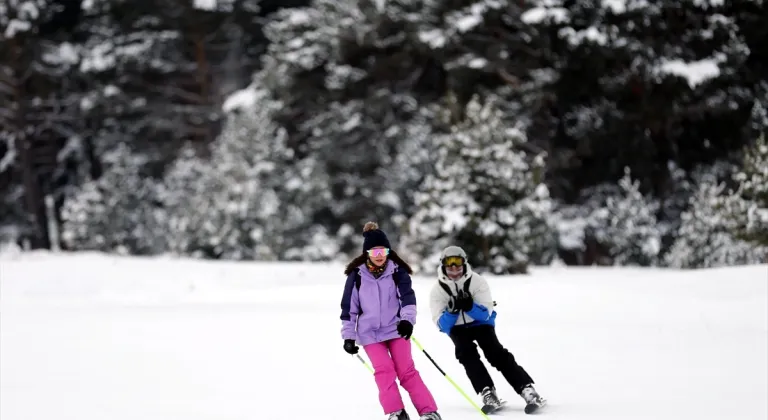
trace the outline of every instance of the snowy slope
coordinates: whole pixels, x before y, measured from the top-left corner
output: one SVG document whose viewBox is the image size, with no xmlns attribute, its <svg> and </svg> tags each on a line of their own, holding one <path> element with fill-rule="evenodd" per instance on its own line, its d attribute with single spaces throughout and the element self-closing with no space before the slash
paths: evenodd
<svg viewBox="0 0 768 420">
<path fill-rule="evenodd" d="M 373 379 L 360 363 L 343 352 L 339 335 L 339 303 L 343 281 L 340 265 L 244 264 L 105 257 L 97 254 L 62 255 L 29 254 L 22 257 L 6 256 L 0 259 L 0 416 L 4 420 L 266 420 L 297 419 L 332 420 L 383 419 Z M 538 388 L 551 402 L 545 418 L 574 420 L 617 419 L 765 420 L 768 416 L 768 266 L 759 266 L 683 273 L 657 270 L 605 269 L 537 269 L 532 276 L 490 279 L 498 304 L 500 337 L 538 382 Z M 482 419 L 419 352 L 416 365 L 435 394 L 445 420 Z M 414 334 L 463 389 L 471 389 L 454 356 L 449 339 L 432 328 L 426 307 L 422 306 Z M 498 418 L 524 418 L 521 401 L 493 370 L 503 396 L 511 401 L 511 410 Z M 425 303 L 431 279 L 415 279 L 418 301 Z"/>
</svg>

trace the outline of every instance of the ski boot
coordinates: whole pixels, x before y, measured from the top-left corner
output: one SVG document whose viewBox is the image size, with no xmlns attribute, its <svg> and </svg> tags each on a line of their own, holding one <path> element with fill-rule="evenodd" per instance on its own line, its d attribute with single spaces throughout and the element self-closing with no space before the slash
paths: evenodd
<svg viewBox="0 0 768 420">
<path fill-rule="evenodd" d="M 526 414 L 531 414 L 538 410 L 546 405 L 546 400 L 541 397 L 534 388 L 532 384 L 527 384 L 522 390 L 520 394 L 525 401 L 526 405 L 524 410 Z"/>
<path fill-rule="evenodd" d="M 436 412 L 426 413 L 422 415 L 421 415 L 419 420 L 442 420 L 441 416 L 435 411 Z"/>
<path fill-rule="evenodd" d="M 499 399 L 496 393 L 495 388 L 491 387 L 486 387 L 481 391 L 482 401 L 482 408 L 483 413 L 488 414 L 495 412 L 499 410 L 504 406 L 504 402 Z"/>
<path fill-rule="evenodd" d="M 388 420 L 410 420 L 409 416 L 405 410 L 403 409 L 400 410 L 389 414 Z"/>
</svg>

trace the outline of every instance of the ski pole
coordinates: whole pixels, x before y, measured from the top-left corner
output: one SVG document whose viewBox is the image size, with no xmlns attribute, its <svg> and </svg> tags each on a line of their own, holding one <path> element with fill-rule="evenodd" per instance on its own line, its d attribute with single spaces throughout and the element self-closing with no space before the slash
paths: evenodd
<svg viewBox="0 0 768 420">
<path fill-rule="evenodd" d="M 374 371 L 370 365 L 359 355 L 361 354 L 356 353 L 355 355 L 364 366 L 365 366 L 373 375 Z"/>
<path fill-rule="evenodd" d="M 491 420 L 482 410 L 471 398 L 471 397 L 464 392 L 455 381 L 446 374 L 446 372 L 442 370 L 436 362 L 422 346 L 419 342 L 415 337 L 411 336 L 411 339 L 416 345 L 425 355 L 445 378 L 457 389 L 459 393 L 465 397 L 470 403 L 486 420 Z"/>
</svg>

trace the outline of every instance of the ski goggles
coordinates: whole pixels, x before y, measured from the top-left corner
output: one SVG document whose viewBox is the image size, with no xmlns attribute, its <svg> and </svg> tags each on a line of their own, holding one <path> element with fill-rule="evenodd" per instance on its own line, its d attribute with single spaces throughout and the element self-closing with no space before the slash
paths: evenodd
<svg viewBox="0 0 768 420">
<path fill-rule="evenodd" d="M 390 249 L 388 248 L 374 248 L 367 251 L 369 257 L 380 257 L 389 255 Z"/>
<path fill-rule="evenodd" d="M 459 256 L 450 256 L 445 258 L 444 258 L 442 262 L 444 266 L 450 267 L 454 266 L 456 267 L 463 266 L 465 263 L 465 259 Z"/>
</svg>

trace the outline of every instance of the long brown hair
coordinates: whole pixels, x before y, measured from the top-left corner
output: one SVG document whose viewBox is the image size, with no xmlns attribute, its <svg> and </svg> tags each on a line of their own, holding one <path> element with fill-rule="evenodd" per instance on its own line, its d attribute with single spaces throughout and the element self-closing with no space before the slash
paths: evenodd
<svg viewBox="0 0 768 420">
<path fill-rule="evenodd" d="M 363 264 L 367 261 L 368 257 L 366 253 L 364 253 L 354 258 L 346 267 L 344 274 L 348 275 L 355 270 L 362 264 Z M 409 274 L 413 274 L 413 271 L 410 265 L 403 260 L 394 250 L 390 250 L 388 257 L 390 259 L 398 265 L 401 269 L 405 269 Z"/>
</svg>

